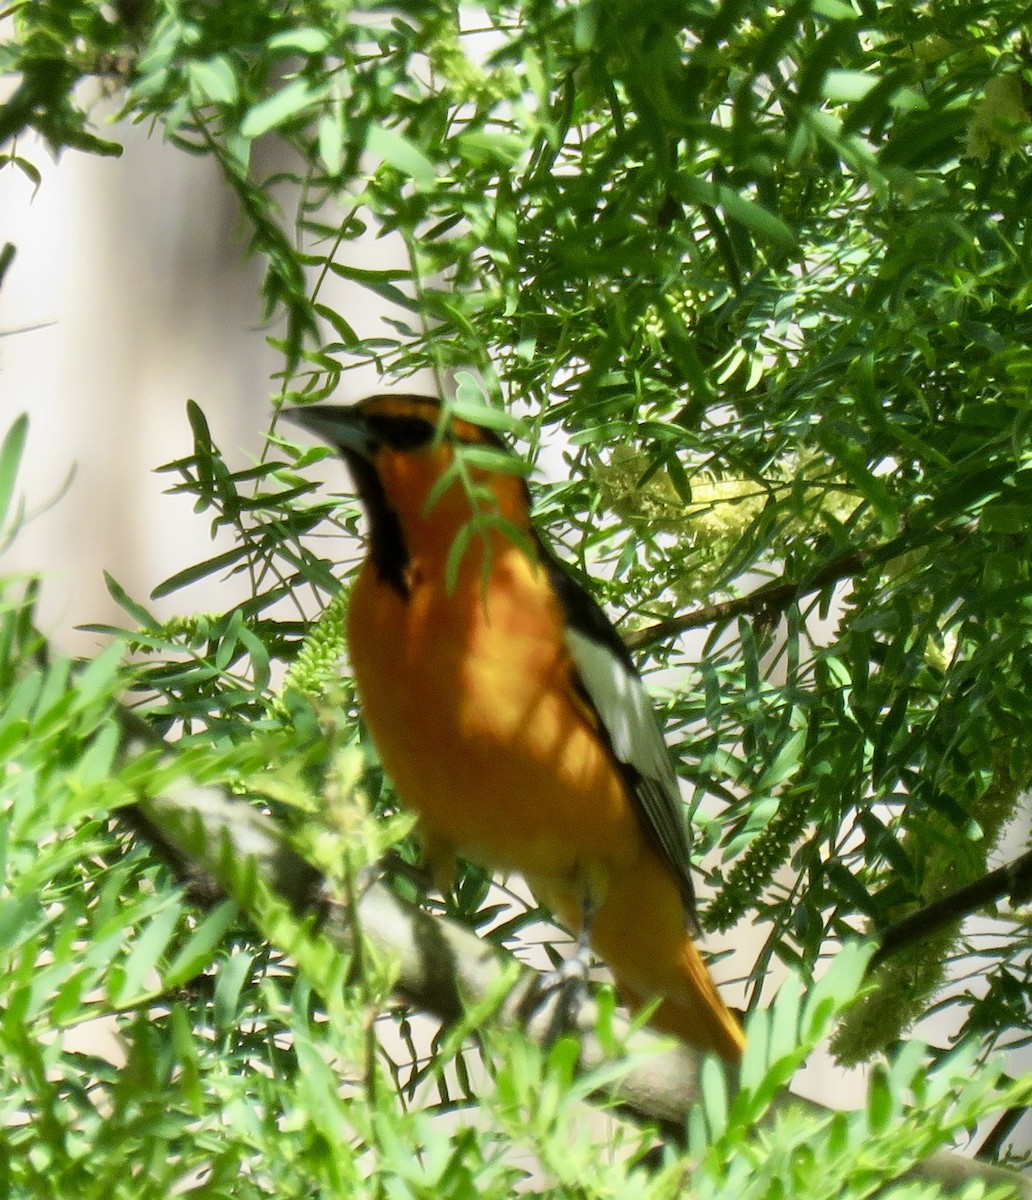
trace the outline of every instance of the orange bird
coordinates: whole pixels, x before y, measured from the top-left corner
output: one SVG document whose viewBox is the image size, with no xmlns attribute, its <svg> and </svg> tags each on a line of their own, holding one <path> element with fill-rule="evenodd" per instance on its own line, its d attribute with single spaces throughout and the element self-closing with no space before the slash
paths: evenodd
<svg viewBox="0 0 1032 1200">
<path fill-rule="evenodd" d="M 632 1008 L 660 998 L 651 1023 L 699 1048 L 736 1062 L 745 1043 L 740 1026 L 721 1000 L 690 933 L 697 929 L 688 840 L 676 776 L 649 699 L 623 642 L 599 606 L 545 547 L 531 523 L 529 494 L 521 475 L 500 470 L 482 452 L 507 449 L 495 433 L 461 419 L 446 419 L 436 399 L 385 394 L 348 406 L 318 405 L 282 413 L 331 445 L 346 459 L 369 520 L 368 550 L 350 598 L 347 641 L 364 717 L 401 801 L 416 813 L 424 853 L 439 885 L 449 887 L 456 856 L 525 876 L 534 893 L 605 960 Z M 491 515 L 465 531 L 477 513 Z"/>
</svg>

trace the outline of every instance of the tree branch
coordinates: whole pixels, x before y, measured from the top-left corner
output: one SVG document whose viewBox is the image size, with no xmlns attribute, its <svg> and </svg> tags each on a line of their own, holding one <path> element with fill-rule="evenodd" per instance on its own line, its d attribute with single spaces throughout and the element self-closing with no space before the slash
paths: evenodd
<svg viewBox="0 0 1032 1200">
<path fill-rule="evenodd" d="M 894 954 L 960 920 L 988 904 L 1006 896 L 1016 905 L 1032 899 L 1032 850 L 979 879 L 923 907 L 889 927 L 881 934 L 879 947 L 869 964 L 868 971 L 872 972 Z"/>
<path fill-rule="evenodd" d="M 627 633 L 624 639 L 632 650 L 670 639 L 690 630 L 719 624 L 742 615 L 780 615 L 799 598 L 856 575 L 889 561 L 903 553 L 928 544 L 943 532 L 938 529 L 932 529 L 916 537 L 908 529 L 880 545 L 848 551 L 831 560 L 809 577 L 798 580 L 773 580 L 745 595 L 702 607 L 691 612 L 668 618 Z"/>
<path fill-rule="evenodd" d="M 520 1029 L 543 1045 L 551 1030 L 550 1016 L 535 1003 L 539 977 L 463 927 L 404 903 L 381 884 L 373 884 L 357 900 L 357 920 L 364 939 L 396 965 L 398 989 L 413 1003 L 448 1023 L 456 1021 L 468 1006 L 487 1001 L 508 985 L 509 991 L 495 1018 L 502 1026 Z M 145 839 L 157 829 L 162 856 L 191 864 L 191 880 L 200 874 L 248 904 L 240 894 L 241 875 L 256 880 L 300 914 L 312 911 L 324 884 L 317 872 L 288 845 L 274 822 L 258 810 L 211 787 L 186 787 L 121 810 Z M 612 1095 L 627 1113 L 658 1125 L 673 1139 L 683 1139 L 687 1113 L 700 1099 L 702 1056 L 684 1045 L 673 1046 L 647 1031 L 637 1031 L 628 1041 L 629 1050 L 650 1048 L 612 1087 Z M 909 1177 L 937 1183 L 949 1192 L 976 1180 L 1010 1186 L 1019 1200 L 1032 1200 L 1032 1186 L 1012 1172 L 947 1152 L 937 1152 L 911 1170 Z M 594 1034 L 595 1008 L 589 1003 L 583 1006 L 575 1021 L 581 1040 L 580 1070 L 587 1072 L 604 1064 L 610 1056 Z M 354 949 L 355 914 L 333 904 L 320 931 L 343 950 Z M 783 1103 L 826 1111 L 821 1105 L 786 1094 Z M 627 1033 L 627 1023 L 617 1023 L 621 1035 Z"/>
</svg>

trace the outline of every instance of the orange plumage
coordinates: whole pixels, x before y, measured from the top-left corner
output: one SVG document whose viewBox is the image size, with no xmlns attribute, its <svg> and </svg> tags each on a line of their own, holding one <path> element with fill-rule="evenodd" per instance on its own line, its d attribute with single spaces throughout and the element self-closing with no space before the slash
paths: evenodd
<svg viewBox="0 0 1032 1200">
<path fill-rule="evenodd" d="M 688 931 L 692 898 L 682 814 L 671 767 L 633 667 L 601 611 L 539 544 L 531 524 L 527 489 L 517 475 L 471 468 L 499 520 L 475 532 L 449 575 L 449 554 L 473 511 L 457 476 L 442 491 L 438 483 L 453 464 L 456 442 L 496 446 L 494 436 L 465 421 L 453 421 L 443 437 L 435 437 L 440 411 L 435 400 L 382 396 L 348 408 L 321 406 L 290 411 L 295 420 L 339 448 L 350 465 L 370 519 L 370 549 L 355 584 L 347 614 L 349 650 L 364 717 L 400 799 L 416 813 L 425 853 L 439 883 L 447 887 L 455 855 L 525 876 L 536 895 L 576 931 L 589 912 L 591 943 L 611 969 L 629 1004 L 663 998 L 652 1023 L 703 1049 L 735 1061 L 744 1045 L 740 1025 L 722 1002 Z M 604 695 L 611 672 L 616 691 Z"/>
</svg>

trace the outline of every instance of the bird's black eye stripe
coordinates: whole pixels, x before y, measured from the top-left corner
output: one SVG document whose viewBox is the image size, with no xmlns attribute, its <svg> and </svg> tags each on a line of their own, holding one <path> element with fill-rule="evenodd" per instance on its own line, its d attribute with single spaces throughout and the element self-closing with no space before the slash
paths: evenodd
<svg viewBox="0 0 1032 1200">
<path fill-rule="evenodd" d="M 401 452 L 416 450 L 431 444 L 437 435 L 437 423 L 419 416 L 392 413 L 388 414 L 368 414 L 365 418 L 368 430 L 377 444 Z M 492 446 L 504 451 L 509 449 L 503 439 L 490 429 L 476 429 L 470 437 L 461 436 L 450 427 L 446 427 L 443 436 L 445 442 L 456 444 L 471 444 Z"/>
<path fill-rule="evenodd" d="M 435 425 L 416 416 L 396 416 L 384 417 L 371 415 L 367 418 L 369 426 L 377 440 L 382 444 L 401 451 L 416 449 L 431 443 L 435 433 Z"/>
</svg>

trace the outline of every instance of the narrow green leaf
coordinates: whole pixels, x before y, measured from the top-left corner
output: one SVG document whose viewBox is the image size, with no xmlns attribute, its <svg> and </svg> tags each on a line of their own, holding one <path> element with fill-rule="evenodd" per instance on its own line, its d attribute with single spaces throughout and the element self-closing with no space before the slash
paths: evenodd
<svg viewBox="0 0 1032 1200">
<path fill-rule="evenodd" d="M 369 152 L 408 176 L 421 187 L 433 187 L 437 180 L 437 171 L 435 166 L 415 144 L 396 130 L 377 125 L 369 127 L 366 144 Z"/>
<path fill-rule="evenodd" d="M 173 935 L 181 915 L 181 906 L 177 902 L 169 904 L 155 915 L 140 932 L 122 965 L 122 976 L 110 1000 L 116 1008 L 124 1007 L 137 1001 L 145 990 L 149 990 L 157 980 L 150 981 L 150 986 L 145 989 L 149 977 L 155 972 L 159 961 Z"/>
<path fill-rule="evenodd" d="M 862 447 L 855 442 L 829 431 L 825 434 L 826 444 L 853 486 L 872 506 L 881 521 L 886 537 L 893 537 L 898 533 L 900 517 L 895 501 L 884 480 L 873 474 L 866 455 Z"/>
<path fill-rule="evenodd" d="M 834 103 L 852 102 L 863 99 L 880 81 L 877 76 L 854 70 L 829 70 L 824 78 L 822 88 L 823 97 Z"/>
<path fill-rule="evenodd" d="M 0 249 L 0 286 L 2 286 L 7 273 L 15 258 L 16 254 L 16 248 L 11 242 L 5 242 Z M 36 172 L 37 181 L 35 186 L 39 186 L 40 177 L 38 172 Z"/>
<path fill-rule="evenodd" d="M 150 628 L 156 628 L 160 623 L 152 613 L 140 604 L 131 598 L 118 582 L 105 570 L 103 575 L 108 592 L 115 601 L 123 610 L 143 627 Z"/>
<path fill-rule="evenodd" d="M 76 777 L 80 785 L 87 786 L 96 785 L 111 779 L 121 742 L 121 736 L 118 728 L 112 721 L 101 727 L 80 757 L 76 766 Z"/>
<path fill-rule="evenodd" d="M 188 419 L 194 439 L 195 447 L 198 451 L 204 451 L 208 457 L 212 451 L 212 441 L 209 426 L 205 414 L 199 405 L 194 400 L 188 400 L 186 405 Z"/>
<path fill-rule="evenodd" d="M 814 14 L 833 20 L 849 20 L 854 22 L 857 18 L 857 14 L 851 5 L 841 0 L 813 0 L 812 6 Z"/>
<path fill-rule="evenodd" d="M 114 642 L 95 658 L 76 676 L 73 711 L 80 711 L 102 694 L 109 695 L 115 690 L 115 683 L 120 671 L 125 648 L 120 642 Z"/>
<path fill-rule="evenodd" d="M 13 757 L 15 752 L 20 749 L 30 729 L 28 722 L 22 718 L 7 720 L 8 714 L 4 713 L 4 718 L 0 725 L 0 763 L 6 761 L 9 757 Z"/>
<path fill-rule="evenodd" d="M 314 87 L 308 79 L 296 79 L 248 111 L 240 125 L 241 134 L 248 139 L 254 139 L 289 122 L 322 100 L 326 93 L 326 86 Z"/>
<path fill-rule="evenodd" d="M 529 428 L 526 423 L 506 409 L 492 405 L 475 376 L 466 370 L 456 373 L 457 388 L 455 398 L 447 403 L 448 411 L 454 416 L 478 426 L 496 431 L 525 437 L 529 436 Z"/>
<path fill-rule="evenodd" d="M 791 228 L 784 222 L 762 206 L 750 200 L 728 187 L 720 185 L 718 189 L 719 204 L 728 216 L 740 222 L 754 232 L 781 246 L 790 248 L 795 246 L 797 239 Z"/>
<path fill-rule="evenodd" d="M 228 59 L 223 54 L 207 60 L 191 62 L 188 66 L 188 76 L 192 87 L 201 102 L 230 105 L 235 103 L 239 95 L 236 76 Z"/>
<path fill-rule="evenodd" d="M 155 587 L 151 593 L 151 599 L 159 599 L 203 578 L 236 564 L 247 556 L 247 547 L 236 547 L 230 550 L 187 568 L 173 575 Z"/>
<path fill-rule="evenodd" d="M 321 116 L 318 126 L 318 141 L 319 155 L 329 175 L 336 176 L 341 172 L 343 165 L 344 135 L 342 123 L 339 114 L 333 110 Z"/>
<path fill-rule="evenodd" d="M 807 730 L 796 730 L 778 750 L 774 759 L 763 772 L 756 786 L 758 792 L 770 791 L 778 787 L 794 774 L 800 763 L 807 739 Z"/>
<path fill-rule="evenodd" d="M 163 986 L 168 989 L 180 986 L 196 976 L 209 967 L 216 950 L 239 915 L 239 904 L 234 900 L 226 900 L 206 915 L 175 956 L 163 974 Z M 246 968 L 250 963 L 250 956 L 244 956 Z M 219 973 L 221 978 L 223 967 Z"/>
<path fill-rule="evenodd" d="M 446 563 L 445 580 L 446 591 L 452 593 L 457 585 L 459 571 L 463 557 L 475 533 L 474 522 L 470 521 L 464 524 L 454 539 L 450 547 Z"/>
<path fill-rule="evenodd" d="M 8 431 L 0 448 L 0 527 L 4 524 L 11 501 L 28 431 L 28 416 L 23 413 L 16 418 Z"/>
<path fill-rule="evenodd" d="M 239 1026 L 240 1002 L 241 992 L 253 969 L 254 955 L 243 950 L 234 950 L 218 967 L 213 1000 L 213 1014 L 216 1027 L 223 1030 L 233 1029 Z M 177 963 L 172 963 L 173 970 Z"/>
<path fill-rule="evenodd" d="M 532 464 L 504 451 L 490 446 L 470 445 L 462 445 L 458 452 L 465 463 L 485 471 L 511 475 L 528 476 L 533 473 L 534 468 Z"/>
<path fill-rule="evenodd" d="M 702 1066 L 700 1090 L 711 1140 L 715 1140 L 723 1135 L 726 1128 L 728 1116 L 728 1096 L 727 1081 L 724 1066 L 715 1058 L 707 1056 Z"/>
<path fill-rule="evenodd" d="M 876 1136 L 886 1130 L 892 1121 L 896 1108 L 889 1080 L 882 1064 L 876 1064 L 870 1080 L 866 1108 L 867 1123 L 870 1133 Z"/>
<path fill-rule="evenodd" d="M 832 860 L 826 864 L 826 872 L 829 884 L 842 900 L 843 906 L 857 911 L 874 920 L 878 920 L 882 915 L 875 900 L 859 880 L 840 861 Z"/>
<path fill-rule="evenodd" d="M 524 139 L 517 135 L 498 131 L 472 130 L 460 134 L 457 140 L 459 152 L 463 159 L 477 166 L 487 166 L 493 163 L 508 166 L 516 162 L 528 147 Z"/>
<path fill-rule="evenodd" d="M 315 310 L 322 318 L 328 322 L 345 346 L 351 347 L 356 345 L 360 340 L 354 329 L 340 313 L 324 304 L 315 304 Z"/>
<path fill-rule="evenodd" d="M 798 974 L 792 972 L 779 987 L 770 1018 L 770 1029 L 768 1055 L 768 1060 L 772 1063 L 789 1056 L 799 1042 L 799 1020 L 802 1002 L 802 983 Z"/>
<path fill-rule="evenodd" d="M 732 1113 L 736 1114 L 741 1096 L 748 1094 L 749 1098 L 741 1101 L 752 1110 L 752 1095 L 762 1083 L 770 1057 L 768 1053 L 770 1033 L 770 1014 L 768 1010 L 757 1008 L 748 1015 L 745 1025 L 746 1031 L 746 1045 L 741 1067 L 739 1084 L 740 1090 L 733 1103 Z"/>
<path fill-rule="evenodd" d="M 40 904 L 37 896 L 27 894 L 21 896 L 9 895 L 0 898 L 0 950 L 6 952 L 18 945 L 31 933 L 31 924 L 39 912 Z"/>
<path fill-rule="evenodd" d="M 236 656 L 239 643 L 239 633 L 243 623 L 242 612 L 238 609 L 233 612 L 217 646 L 214 662 L 217 669 L 224 672 Z"/>
<path fill-rule="evenodd" d="M 270 50 L 284 50 L 292 53 L 317 54 L 325 51 L 330 44 L 331 39 L 328 33 L 321 29 L 309 27 L 288 30 L 275 34 L 265 43 Z"/>
<path fill-rule="evenodd" d="M 819 980 L 814 985 L 807 997 L 802 1023 L 805 1037 L 816 1039 L 823 1035 L 830 1020 L 855 996 L 861 985 L 868 961 L 873 951 L 873 946 L 858 941 L 845 944 Z"/>
</svg>

